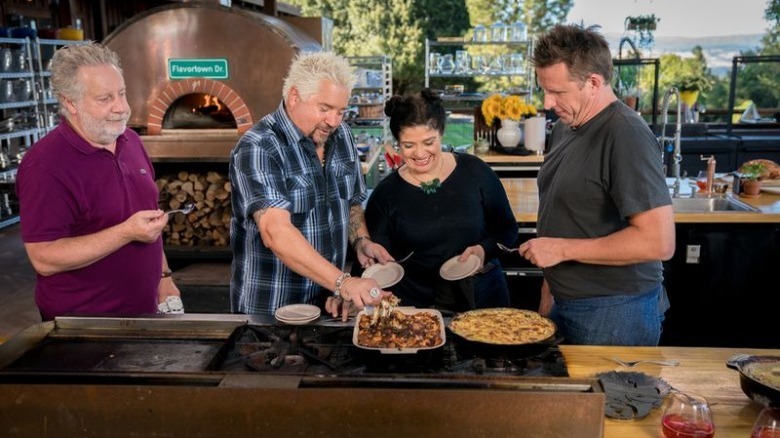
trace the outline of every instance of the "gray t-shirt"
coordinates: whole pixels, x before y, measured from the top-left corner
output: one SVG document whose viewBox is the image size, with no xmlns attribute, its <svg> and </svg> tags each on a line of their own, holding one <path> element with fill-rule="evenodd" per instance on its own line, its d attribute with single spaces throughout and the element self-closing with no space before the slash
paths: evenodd
<svg viewBox="0 0 780 438">
<path fill-rule="evenodd" d="M 628 216 L 672 203 L 662 169 L 661 149 L 646 122 L 622 102 L 615 101 L 587 123 L 575 130 L 560 122 L 554 125 L 550 138 L 550 148 L 538 176 L 539 198 L 538 233 L 539 237 L 593 238 L 609 235 L 628 226 Z M 661 262 L 657 261 L 621 266 L 594 265 L 568 261 L 543 270 L 553 294 L 557 299 L 569 299 L 598 296 L 642 294 L 659 285 L 663 279 Z"/>
</svg>

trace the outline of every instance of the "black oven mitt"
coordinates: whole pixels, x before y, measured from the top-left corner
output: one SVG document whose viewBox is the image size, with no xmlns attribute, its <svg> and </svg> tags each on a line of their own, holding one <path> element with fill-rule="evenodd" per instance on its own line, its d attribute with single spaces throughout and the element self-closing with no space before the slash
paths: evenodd
<svg viewBox="0 0 780 438">
<path fill-rule="evenodd" d="M 610 418 L 621 419 L 641 419 L 648 415 L 652 408 L 660 406 L 663 402 L 664 397 L 668 391 L 669 385 L 660 378 L 656 378 L 640 372 L 623 372 L 611 371 L 597 375 L 604 391 L 606 396 L 605 415 Z"/>
</svg>

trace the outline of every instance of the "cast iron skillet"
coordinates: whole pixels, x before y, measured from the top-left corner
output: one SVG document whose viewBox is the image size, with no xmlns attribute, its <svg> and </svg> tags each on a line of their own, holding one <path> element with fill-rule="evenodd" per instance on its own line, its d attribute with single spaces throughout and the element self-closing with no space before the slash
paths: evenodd
<svg viewBox="0 0 780 438">
<path fill-rule="evenodd" d="M 768 406 L 773 405 L 780 406 L 780 388 L 769 385 L 757 379 L 751 372 L 751 364 L 758 363 L 770 363 L 780 368 L 780 356 L 757 356 L 740 354 L 732 357 L 727 362 L 727 366 L 740 372 L 740 384 L 741 388 L 746 395 L 757 402 Z"/>
<path fill-rule="evenodd" d="M 560 343 L 563 339 L 557 337 L 557 327 L 554 322 L 550 321 L 555 328 L 551 336 L 543 340 L 531 343 L 519 344 L 501 344 L 470 340 L 461 336 L 456 332 L 451 329 L 451 320 L 447 327 L 448 331 L 452 334 L 451 338 L 455 344 L 456 350 L 460 356 L 464 357 L 469 356 L 489 358 L 497 358 L 501 357 L 509 359 L 518 359 L 530 357 L 540 354 L 549 348 Z"/>
</svg>

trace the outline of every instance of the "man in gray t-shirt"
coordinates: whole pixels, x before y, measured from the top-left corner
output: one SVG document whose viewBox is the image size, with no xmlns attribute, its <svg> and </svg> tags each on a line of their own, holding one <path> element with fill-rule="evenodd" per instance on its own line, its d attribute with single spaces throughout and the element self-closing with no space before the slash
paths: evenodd
<svg viewBox="0 0 780 438">
<path fill-rule="evenodd" d="M 526 259 L 543 268 L 545 276 L 540 312 L 554 318 L 567 342 L 579 344 L 620 345 L 657 345 L 666 304 L 662 283 L 662 262 L 674 254 L 675 234 L 671 200 L 663 174 L 660 148 L 645 121 L 617 99 L 611 88 L 612 62 L 607 41 L 594 30 L 572 25 L 558 25 L 540 38 L 534 48 L 533 60 L 539 84 L 544 91 L 544 109 L 555 111 L 559 118 L 550 135 L 548 151 L 538 177 L 539 194 L 538 237 L 521 245 L 520 252 Z"/>
</svg>

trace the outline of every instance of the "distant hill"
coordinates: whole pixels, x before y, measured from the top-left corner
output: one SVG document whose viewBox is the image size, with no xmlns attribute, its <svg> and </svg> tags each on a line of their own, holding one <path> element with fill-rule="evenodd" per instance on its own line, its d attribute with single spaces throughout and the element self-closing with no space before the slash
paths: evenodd
<svg viewBox="0 0 780 438">
<path fill-rule="evenodd" d="M 652 52 L 643 56 L 656 58 L 662 54 L 675 53 L 682 57 L 691 57 L 693 48 L 698 45 L 704 50 L 707 63 L 713 74 L 720 76 L 730 74 L 732 66 L 733 57 L 749 51 L 755 52 L 761 45 L 762 34 L 719 36 L 693 38 L 683 37 L 656 37 Z M 609 33 L 605 33 L 605 37 L 616 51 L 622 35 Z M 629 46 L 624 45 L 624 57 Z"/>
</svg>

